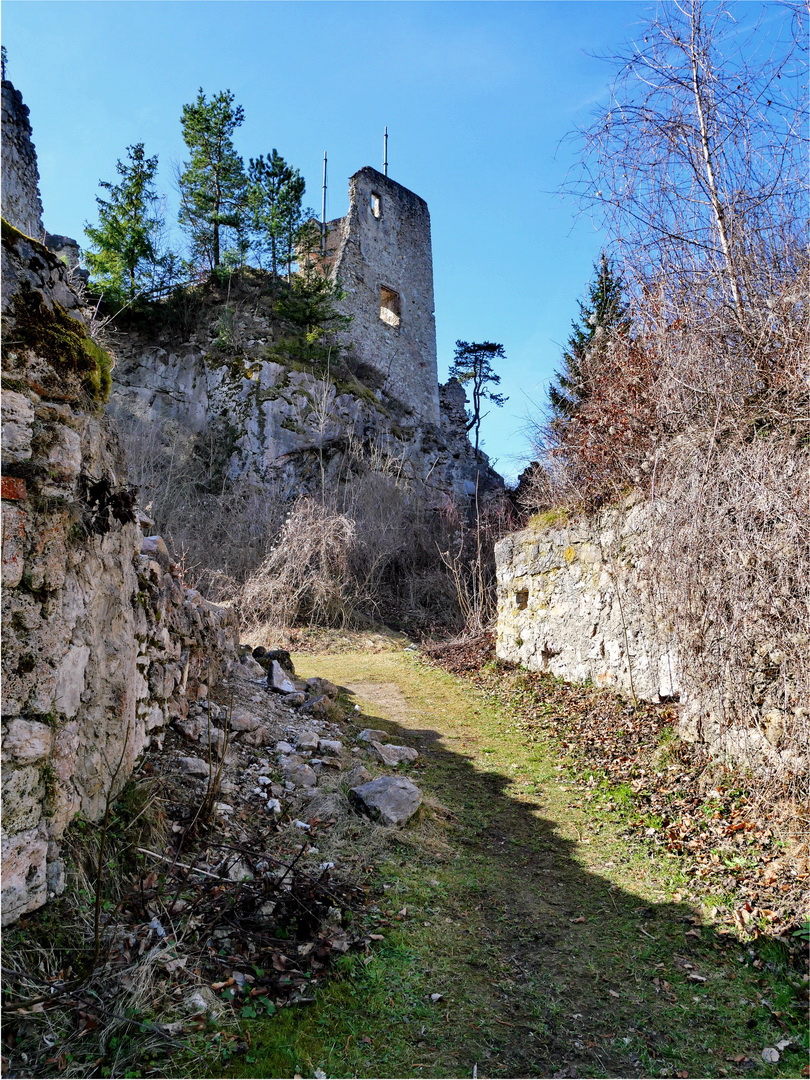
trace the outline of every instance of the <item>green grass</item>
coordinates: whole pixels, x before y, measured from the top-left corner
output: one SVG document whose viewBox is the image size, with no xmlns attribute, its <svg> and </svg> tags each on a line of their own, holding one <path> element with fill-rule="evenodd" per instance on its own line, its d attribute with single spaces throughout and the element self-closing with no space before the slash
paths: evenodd
<svg viewBox="0 0 810 1080">
<path fill-rule="evenodd" d="M 715 931 L 707 920 L 674 899 L 684 880 L 679 859 L 662 858 L 622 837 L 625 808 L 621 789 L 582 807 L 580 794 L 570 788 L 569 766 L 546 743 L 527 744 L 509 715 L 460 680 L 424 665 L 404 652 L 309 655 L 296 660 L 301 672 L 356 686 L 357 726 L 383 727 L 420 749 L 421 758 L 409 773 L 429 799 L 377 872 L 377 903 L 385 937 L 368 955 L 349 954 L 317 993 L 315 1003 L 249 1025 L 251 1048 L 228 1075 L 246 1077 L 312 1076 L 317 1068 L 334 1077 L 472 1076 L 548 1076 L 567 1067 L 580 1076 L 799 1076 L 803 1055 L 787 1050 L 778 1065 L 764 1064 L 761 1049 L 803 1029 L 796 984 L 788 976 L 784 946 L 764 938 L 749 943 Z"/>
</svg>

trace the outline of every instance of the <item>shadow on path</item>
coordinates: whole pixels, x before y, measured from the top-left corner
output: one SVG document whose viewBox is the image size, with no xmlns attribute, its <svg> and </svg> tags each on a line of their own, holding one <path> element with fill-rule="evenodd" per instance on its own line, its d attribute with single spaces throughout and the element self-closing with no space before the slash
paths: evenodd
<svg viewBox="0 0 810 1080">
<path fill-rule="evenodd" d="M 357 682 L 347 688 L 367 703 L 357 723 L 382 729 L 420 750 L 420 760 L 410 777 L 453 814 L 450 842 L 470 865 L 466 881 L 441 904 L 445 919 L 456 918 L 469 929 L 469 952 L 455 959 L 459 969 L 455 986 L 448 988 L 447 1024 L 466 1023 L 467 1060 L 448 1060 L 438 1046 L 432 1075 L 469 1075 L 472 1061 L 482 1076 L 669 1076 L 768 1075 L 768 1066 L 746 1057 L 784 1035 L 772 1008 L 765 1006 L 741 942 L 703 927 L 686 904 L 651 902 L 643 851 L 623 849 L 615 834 L 607 847 L 603 876 L 582 864 L 580 843 L 564 836 L 558 819 L 561 795 L 552 764 L 515 735 L 506 737 L 523 747 L 524 763 L 518 767 L 524 786 L 516 798 L 516 776 L 486 768 L 486 754 L 473 725 L 417 727 L 420 717 L 394 684 Z M 639 893 L 621 887 L 610 877 L 626 879 L 639 863 Z M 383 715 L 372 715 L 368 703 L 380 708 Z M 458 1031 L 447 1045 L 458 1047 Z"/>
</svg>

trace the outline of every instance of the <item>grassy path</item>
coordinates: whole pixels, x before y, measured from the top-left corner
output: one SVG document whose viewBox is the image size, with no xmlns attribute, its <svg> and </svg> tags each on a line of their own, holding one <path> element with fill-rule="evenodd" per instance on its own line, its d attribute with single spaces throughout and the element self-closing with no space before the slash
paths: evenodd
<svg viewBox="0 0 810 1080">
<path fill-rule="evenodd" d="M 779 972 L 778 954 L 760 956 L 730 937 L 717 936 L 686 907 L 671 900 L 678 885 L 671 868 L 620 838 L 621 824 L 576 806 L 563 769 L 549 747 L 528 746 L 505 713 L 459 679 L 421 664 L 412 653 L 390 650 L 295 657 L 302 675 L 320 674 L 348 688 L 362 711 L 356 725 L 384 728 L 421 752 L 409 775 L 426 793 L 426 805 L 410 827 L 394 837 L 378 876 L 385 937 L 370 957 L 349 954 L 338 963 L 339 977 L 320 989 L 313 1006 L 288 1011 L 252 1027 L 252 1050 L 231 1076 L 283 1077 L 316 1075 L 373 1077 L 800 1076 L 801 1056 L 783 1048 L 780 1064 L 764 1064 L 760 1052 L 785 1038 L 784 995 L 792 993 Z"/>
</svg>

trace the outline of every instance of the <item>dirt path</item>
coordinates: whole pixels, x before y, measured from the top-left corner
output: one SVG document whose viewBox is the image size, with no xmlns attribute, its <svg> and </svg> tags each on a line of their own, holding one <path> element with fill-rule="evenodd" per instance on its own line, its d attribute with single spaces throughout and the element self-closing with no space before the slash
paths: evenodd
<svg viewBox="0 0 810 1080">
<path fill-rule="evenodd" d="M 566 773 L 546 747 L 528 745 L 506 715 L 461 681 L 423 665 L 405 650 L 296 657 L 302 675 L 320 674 L 346 687 L 359 707 L 358 726 L 381 727 L 421 752 L 409 775 L 424 791 L 427 805 L 413 825 L 394 839 L 393 855 L 380 869 L 384 883 L 381 906 L 390 928 L 373 958 L 346 957 L 343 979 L 323 989 L 310 1013 L 287 1013 L 257 1037 L 254 1076 L 313 1075 L 320 1068 L 330 1076 L 489 1076 L 494 1077 L 799 1075 L 788 1066 L 763 1065 L 759 1051 L 783 1035 L 773 1002 L 764 1007 L 761 974 L 741 952 L 738 942 L 716 936 L 689 908 L 671 899 L 678 886 L 671 869 L 624 841 L 620 822 L 598 818 L 566 781 Z"/>
</svg>

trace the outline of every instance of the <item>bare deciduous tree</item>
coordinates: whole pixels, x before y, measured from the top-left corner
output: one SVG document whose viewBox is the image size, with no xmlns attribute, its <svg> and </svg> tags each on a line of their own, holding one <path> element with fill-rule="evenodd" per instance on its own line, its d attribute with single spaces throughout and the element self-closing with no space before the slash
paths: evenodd
<svg viewBox="0 0 810 1080">
<path fill-rule="evenodd" d="M 757 25 L 747 30 L 740 21 L 752 13 L 744 5 L 687 0 L 671 0 L 658 6 L 657 14 L 625 55 L 608 58 L 619 69 L 609 101 L 589 129 L 579 132 L 583 150 L 580 167 L 568 188 L 606 224 L 638 279 L 661 273 L 681 286 L 697 288 L 715 303 L 721 302 L 741 326 L 746 322 L 745 306 L 757 301 L 757 280 L 751 280 L 751 256 L 771 262 L 801 241 L 806 222 L 807 140 L 806 5 L 772 5 Z"/>
<path fill-rule="evenodd" d="M 630 287 L 633 341 L 595 372 L 588 400 L 566 431 L 540 430 L 539 449 L 553 455 L 553 468 L 537 471 L 537 503 L 548 505 L 555 495 L 593 507 L 622 493 L 631 482 L 649 493 L 648 584 L 656 607 L 665 609 L 678 639 L 685 686 L 716 695 L 707 720 L 729 733 L 753 731 L 788 768 L 808 739 L 810 600 L 810 493 L 806 481 L 810 460 L 810 308 L 806 301 L 810 267 L 807 240 L 807 4 L 749 5 L 672 0 L 664 3 L 625 56 L 611 58 L 619 67 L 610 102 L 584 133 L 582 165 L 568 188 L 599 217 L 610 233 L 623 277 Z M 761 22 L 747 31 L 742 22 L 763 12 Z"/>
</svg>

